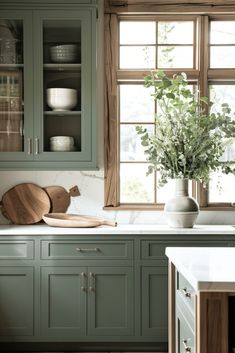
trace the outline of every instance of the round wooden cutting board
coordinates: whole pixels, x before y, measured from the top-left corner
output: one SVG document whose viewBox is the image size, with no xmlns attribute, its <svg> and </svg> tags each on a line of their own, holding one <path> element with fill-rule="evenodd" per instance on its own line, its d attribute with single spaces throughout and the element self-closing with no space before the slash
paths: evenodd
<svg viewBox="0 0 235 353">
<path fill-rule="evenodd" d="M 9 219 L 15 224 L 33 224 L 38 222 L 42 220 L 43 215 L 49 212 L 51 205 L 49 197 L 46 192 L 42 188 L 35 184 L 29 183 L 22 183 L 24 184 L 19 184 L 9 190 L 3 195 L 2 200 L 2 204 L 4 211 Z"/>
<path fill-rule="evenodd" d="M 57 213 L 62 213 L 66 212 L 68 207 L 70 204 L 70 194 L 66 189 L 61 186 L 50 186 L 42 188 L 47 192 L 51 202 L 51 208 L 50 212 Z"/>
</svg>

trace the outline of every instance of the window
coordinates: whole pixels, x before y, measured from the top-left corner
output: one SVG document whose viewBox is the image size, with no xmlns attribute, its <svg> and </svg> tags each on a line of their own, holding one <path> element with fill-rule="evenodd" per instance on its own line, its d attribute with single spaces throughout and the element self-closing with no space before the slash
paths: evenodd
<svg viewBox="0 0 235 353">
<path fill-rule="evenodd" d="M 226 101 L 230 106 L 233 112 L 235 112 L 235 76 L 234 72 L 235 66 L 235 20 L 217 20 L 216 18 L 212 18 L 209 23 L 209 41 L 210 45 L 209 50 L 209 68 L 210 68 L 208 76 L 209 92 L 210 100 L 215 102 L 213 109 L 217 109 L 220 104 Z M 221 173 L 215 173 L 211 178 L 211 182 L 209 186 L 208 203 L 230 203 L 235 201 L 235 177 L 232 175 L 225 175 Z M 221 157 L 226 161 L 231 161 L 235 160 L 235 139 L 228 142 L 224 155 Z"/>
<path fill-rule="evenodd" d="M 161 208 L 166 201 L 172 194 L 172 186 L 170 182 L 162 188 L 158 188 L 158 181 L 159 175 L 155 174 L 146 175 L 148 166 L 140 140 L 136 132 L 136 125 L 144 125 L 150 132 L 154 133 L 155 126 L 154 122 L 158 109 L 157 103 L 151 98 L 151 90 L 143 87 L 143 78 L 152 69 L 161 69 L 171 76 L 178 72 L 186 72 L 193 90 L 200 88 L 202 96 L 209 95 L 211 100 L 217 102 L 213 109 L 217 109 L 221 102 L 228 102 L 235 113 L 235 19 L 226 18 L 225 14 L 222 18 L 194 15 L 168 16 L 138 15 L 121 15 L 116 18 L 115 26 L 116 30 L 112 32 L 115 45 L 111 53 L 116 55 L 112 64 L 114 81 L 112 89 L 117 93 L 108 98 L 108 104 L 115 98 L 116 104 L 111 121 L 116 135 L 113 147 L 116 153 L 114 158 L 107 157 L 108 161 L 106 173 L 106 206 L 141 207 L 150 207 Z M 235 184 L 235 177 L 217 173 L 211 176 L 211 182 L 208 190 L 193 182 L 191 184 L 191 194 L 199 200 L 201 206 L 228 206 L 235 201 L 235 186 L 233 193 L 232 189 Z M 235 141 L 229 141 L 223 157 L 224 160 L 235 160 Z"/>
</svg>

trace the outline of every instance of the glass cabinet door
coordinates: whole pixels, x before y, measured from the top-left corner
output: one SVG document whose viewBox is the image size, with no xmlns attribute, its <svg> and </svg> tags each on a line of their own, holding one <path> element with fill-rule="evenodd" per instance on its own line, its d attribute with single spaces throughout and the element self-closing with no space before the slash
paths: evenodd
<svg viewBox="0 0 235 353">
<path fill-rule="evenodd" d="M 32 158 L 32 142 L 31 138 L 33 117 L 30 113 L 30 105 L 26 109 L 29 119 L 25 119 L 25 101 L 31 100 L 28 95 L 29 89 L 25 90 L 25 78 L 32 73 L 30 70 L 30 63 L 32 59 L 30 56 L 30 34 L 26 27 L 29 25 L 29 18 L 27 14 L 15 13 L 11 13 L 11 17 L 4 15 L 4 11 L 1 11 L 0 18 L 0 155 L 3 160 L 5 155 L 7 160 L 11 160 L 21 155 L 23 159 Z M 28 48 L 26 51 L 25 42 L 27 42 Z"/>
<path fill-rule="evenodd" d="M 91 159 L 91 114 L 92 108 L 91 83 L 91 66 L 92 60 L 91 43 L 91 16 L 89 11 L 67 11 L 45 12 L 41 11 L 36 13 L 35 26 L 35 31 L 39 45 L 38 49 L 36 68 L 36 72 L 41 73 L 41 77 L 35 80 L 35 90 L 43 100 L 35 102 L 37 109 L 35 114 L 40 114 L 36 120 L 35 143 L 35 150 L 36 158 L 41 160 L 66 161 L 88 160 Z"/>
</svg>

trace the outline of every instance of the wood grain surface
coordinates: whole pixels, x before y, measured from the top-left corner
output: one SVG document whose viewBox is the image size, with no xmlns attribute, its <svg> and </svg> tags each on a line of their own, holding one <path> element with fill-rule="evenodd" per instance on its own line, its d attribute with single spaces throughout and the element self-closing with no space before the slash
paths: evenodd
<svg viewBox="0 0 235 353">
<path fill-rule="evenodd" d="M 101 226 L 101 225 L 116 226 L 117 224 L 116 222 L 108 220 L 101 218 L 89 216 L 79 215 L 74 214 L 56 213 L 50 213 L 43 216 L 43 220 L 49 225 L 55 227 L 68 227 L 87 228 Z"/>
<path fill-rule="evenodd" d="M 2 200 L 3 209 L 4 209 L 9 219 L 15 224 L 33 224 L 41 221 L 44 214 L 49 212 L 51 206 L 49 197 L 46 192 L 39 186 L 35 184 L 29 183 L 22 183 L 24 184 L 19 184 L 9 190 L 3 195 Z"/>
<path fill-rule="evenodd" d="M 51 207 L 50 212 L 55 213 L 62 213 L 66 212 L 70 204 L 70 194 L 64 187 L 60 186 L 49 186 L 43 188 L 47 193 L 50 199 L 51 203 Z"/>
</svg>

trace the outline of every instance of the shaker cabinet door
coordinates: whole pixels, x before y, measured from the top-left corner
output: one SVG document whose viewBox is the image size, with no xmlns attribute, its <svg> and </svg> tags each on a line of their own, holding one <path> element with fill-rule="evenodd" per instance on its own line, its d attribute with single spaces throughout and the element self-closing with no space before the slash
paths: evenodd
<svg viewBox="0 0 235 353">
<path fill-rule="evenodd" d="M 41 307 L 41 332 L 42 336 L 54 337 L 57 341 L 84 336 L 86 332 L 86 287 L 85 268 L 75 267 L 41 267 L 41 303 L 44 303 Z"/>
<path fill-rule="evenodd" d="M 142 299 L 141 307 L 142 317 L 142 336 L 154 336 L 157 342 L 167 342 L 168 338 L 167 335 L 167 304 L 168 296 L 167 292 L 168 284 L 168 278 L 167 276 L 168 272 L 167 267 L 142 267 L 141 283 Z"/>
<path fill-rule="evenodd" d="M 33 304 L 33 267 L 18 267 L 12 266 L 10 267 L 0 267 L 0 336 L 7 336 L 11 337 L 22 336 L 33 336 L 33 318 L 34 320 L 33 311 L 34 313 Z"/>
<path fill-rule="evenodd" d="M 134 292 L 133 269 L 128 267 L 88 267 L 88 279 L 89 283 L 88 288 L 88 334 L 92 336 L 117 336 L 134 335 Z"/>
</svg>

